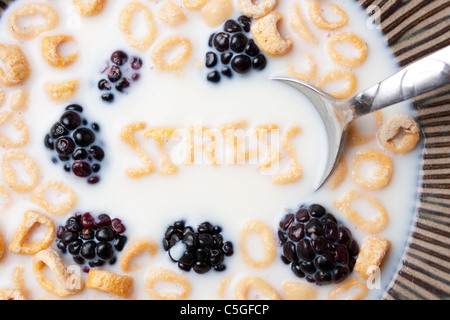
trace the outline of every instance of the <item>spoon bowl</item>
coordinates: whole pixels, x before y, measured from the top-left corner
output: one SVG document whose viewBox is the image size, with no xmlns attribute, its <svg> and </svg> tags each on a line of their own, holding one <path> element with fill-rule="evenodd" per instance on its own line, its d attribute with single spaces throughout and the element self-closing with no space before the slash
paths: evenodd
<svg viewBox="0 0 450 320">
<path fill-rule="evenodd" d="M 320 89 L 306 82 L 286 77 L 272 77 L 272 80 L 280 81 L 293 87 L 309 99 L 320 115 L 326 129 L 328 144 L 328 153 L 324 172 L 314 190 L 321 188 L 332 174 L 343 149 L 348 125 L 355 119 L 365 115 L 415 97 L 450 83 L 450 45 L 426 57 L 419 60 L 402 69 L 388 78 L 348 99 L 338 100 Z"/>
</svg>

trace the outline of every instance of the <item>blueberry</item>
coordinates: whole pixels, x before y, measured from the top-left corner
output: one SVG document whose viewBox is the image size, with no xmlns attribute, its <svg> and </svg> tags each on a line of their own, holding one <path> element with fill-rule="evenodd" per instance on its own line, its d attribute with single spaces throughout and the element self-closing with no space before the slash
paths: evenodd
<svg viewBox="0 0 450 320">
<path fill-rule="evenodd" d="M 217 71 L 213 71 L 209 73 L 208 72 L 207 79 L 207 80 L 211 82 L 216 83 L 220 81 L 220 75 Z"/>
<path fill-rule="evenodd" d="M 73 134 L 74 139 L 77 145 L 82 147 L 86 147 L 90 145 L 94 142 L 96 137 L 94 132 L 87 128 L 81 128 L 76 130 Z"/>
<path fill-rule="evenodd" d="M 71 138 L 67 137 L 63 137 L 56 140 L 55 145 L 55 149 L 60 155 L 67 156 L 71 154 L 75 149 L 75 143 Z"/>
<path fill-rule="evenodd" d="M 229 33 L 234 33 L 242 31 L 242 29 L 238 22 L 234 21 L 236 20 L 227 20 L 224 24 L 224 31 L 228 32 Z"/>
<path fill-rule="evenodd" d="M 51 138 L 56 139 L 60 137 L 65 136 L 69 134 L 69 131 L 60 123 L 58 122 L 53 125 L 54 126 L 50 129 L 50 133 L 49 134 Z"/>
<path fill-rule="evenodd" d="M 244 51 L 246 47 L 248 40 L 248 39 L 245 35 L 241 33 L 237 33 L 232 36 L 230 42 L 230 49 L 233 51 L 237 53 L 240 53 Z"/>
<path fill-rule="evenodd" d="M 121 66 L 125 64 L 128 60 L 128 56 L 124 51 L 118 50 L 119 51 L 115 51 L 111 56 L 111 61 L 118 66 Z"/>
<path fill-rule="evenodd" d="M 213 42 L 214 47 L 217 51 L 222 52 L 223 52 L 229 49 L 229 47 L 230 39 L 228 34 L 223 32 L 219 32 L 214 35 Z"/>
<path fill-rule="evenodd" d="M 252 63 L 253 67 L 253 69 L 258 70 L 263 70 L 266 66 L 267 62 L 265 56 L 261 54 L 259 54 L 254 58 Z"/>
<path fill-rule="evenodd" d="M 239 23 L 240 23 L 242 27 L 245 32 L 249 32 L 251 28 L 251 19 L 249 17 L 242 15 L 237 19 Z"/>
<path fill-rule="evenodd" d="M 212 53 L 211 51 L 206 53 L 205 65 L 207 68 L 211 68 L 215 66 L 217 66 L 216 65 L 218 61 L 217 55 L 213 52 Z"/>
<path fill-rule="evenodd" d="M 231 52 L 225 52 L 220 55 L 220 59 L 222 63 L 223 64 L 225 65 L 229 63 L 231 60 L 233 56 L 233 53 Z"/>
<path fill-rule="evenodd" d="M 112 241 L 114 238 L 114 232 L 111 228 L 110 226 L 105 226 L 98 229 L 95 236 L 97 240 L 102 241 Z"/>
<path fill-rule="evenodd" d="M 97 251 L 97 256 L 102 259 L 107 260 L 108 260 L 113 257 L 114 253 L 114 252 L 113 248 L 111 244 L 106 242 L 99 242 L 97 245 L 96 249 Z"/>
<path fill-rule="evenodd" d="M 257 56 L 260 52 L 260 51 L 259 47 L 258 47 L 253 39 L 249 39 L 245 47 L 245 53 L 252 57 Z"/>
<path fill-rule="evenodd" d="M 82 122 L 82 120 L 78 112 L 68 111 L 62 115 L 59 122 L 69 130 L 73 130 L 80 126 Z"/>
<path fill-rule="evenodd" d="M 85 178 L 86 177 L 90 176 L 92 172 L 92 169 L 90 164 L 84 161 L 77 161 L 73 163 L 72 167 L 72 171 L 76 176 Z"/>
</svg>

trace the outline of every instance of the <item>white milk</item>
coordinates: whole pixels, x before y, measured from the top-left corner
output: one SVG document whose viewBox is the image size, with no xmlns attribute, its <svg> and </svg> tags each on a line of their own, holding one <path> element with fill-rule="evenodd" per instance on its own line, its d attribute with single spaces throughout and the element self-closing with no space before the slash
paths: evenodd
<svg viewBox="0 0 450 320">
<path fill-rule="evenodd" d="M 40 52 L 40 37 L 20 44 L 32 67 L 32 75 L 25 85 L 30 94 L 29 108 L 23 114 L 30 131 L 30 142 L 22 149 L 34 158 L 40 169 L 41 182 L 59 180 L 71 186 L 79 196 L 75 212 L 107 213 L 122 220 L 126 226 L 129 239 L 147 237 L 160 244 L 167 226 L 182 218 L 194 227 L 200 222 L 209 221 L 222 227 L 224 239 L 233 242 L 236 254 L 225 260 L 226 272 L 211 271 L 204 275 L 180 271 L 161 246 L 156 257 L 141 256 L 134 263 L 141 265 L 141 270 L 130 273 L 135 279 L 134 296 L 140 299 L 148 299 L 143 283 L 149 268 L 161 267 L 183 274 L 192 284 L 191 299 L 217 299 L 217 286 L 228 276 L 232 279 L 225 298 L 233 298 L 235 284 L 246 275 L 258 275 L 280 292 L 284 281 L 307 282 L 298 278 L 277 258 L 268 268 L 254 269 L 244 264 L 238 244 L 239 234 L 245 223 L 252 220 L 260 220 L 271 226 L 276 235 L 279 219 L 286 208 L 294 208 L 303 202 L 315 201 L 325 206 L 352 231 L 360 246 L 367 235 L 345 219 L 332 204 L 348 190 L 357 189 L 348 178 L 335 192 L 324 188 L 315 193 L 313 187 L 321 172 L 327 151 L 324 128 L 312 105 L 291 87 L 268 79 L 275 75 L 287 75 L 287 68 L 306 53 L 313 54 L 319 66 L 319 76 L 337 68 L 324 50 L 329 33 L 312 28 L 320 41 L 318 46 L 304 44 L 288 27 L 286 21 L 281 24 L 281 33 L 292 38 L 296 44 L 294 50 L 282 58 L 268 58 L 267 69 L 242 77 L 234 76 L 232 80 L 224 79 L 217 86 L 206 81 L 207 70 L 203 66 L 209 35 L 220 28 L 208 28 L 197 12 L 187 12 L 189 20 L 177 28 L 170 28 L 155 17 L 161 3 L 145 3 L 153 10 L 158 29 L 157 43 L 169 35 L 183 35 L 192 40 L 193 50 L 188 66 L 179 72 L 169 73 L 158 70 L 150 59 L 153 48 L 140 52 L 130 48 L 118 27 L 118 16 L 128 1 L 111 1 L 97 17 L 83 18 L 76 14 L 70 0 L 50 2 L 60 13 L 59 27 L 47 34 L 67 33 L 75 36 L 76 44 L 66 50 L 78 50 L 79 58 L 75 64 L 63 70 L 52 69 L 42 60 Z M 282 185 L 272 184 L 272 175 L 260 173 L 255 163 L 212 165 L 206 162 L 187 165 L 177 162 L 186 148 L 181 140 L 171 141 L 169 152 L 180 170 L 177 174 L 164 176 L 157 172 L 139 179 L 129 179 L 124 170 L 142 165 L 136 153 L 119 139 L 124 126 L 143 121 L 148 127 L 172 127 L 184 132 L 192 125 L 202 125 L 213 128 L 239 120 L 247 120 L 250 129 L 259 124 L 278 124 L 282 135 L 293 124 L 303 129 L 292 141 L 303 172 L 302 179 L 294 183 Z M 90 121 L 100 123 L 101 129 L 98 138 L 102 140 L 106 155 L 100 174 L 101 182 L 92 186 L 64 171 L 61 164 L 53 164 L 43 144 L 43 138 L 68 103 L 55 103 L 48 98 L 42 88 L 45 83 L 79 78 L 82 87 L 73 101 L 83 106 L 85 115 Z M 419 147 L 414 152 L 394 158 L 395 168 L 392 182 L 383 190 L 371 193 L 383 202 L 389 214 L 389 226 L 380 234 L 392 242 L 392 247 L 382 267 L 380 289 L 369 290 L 368 299 L 378 299 L 394 274 L 405 246 L 413 213 L 419 163 Z M 353 31 L 369 44 L 369 55 L 363 65 L 352 70 L 358 77 L 358 91 L 370 86 L 394 72 L 397 68 L 377 29 L 368 28 L 366 15 L 354 2 L 333 0 L 349 14 L 349 24 L 341 31 Z M 96 86 L 101 77 L 98 70 L 117 48 L 139 56 L 145 61 L 140 80 L 123 96 L 117 96 L 113 104 L 103 103 Z M 26 284 L 32 298 L 50 296 L 36 283 L 31 267 L 31 257 L 7 253 L 0 264 L 0 288 L 12 287 L 13 269 L 20 264 L 25 267 Z M 44 211 L 29 199 L 30 194 L 15 194 L 11 208 L 0 214 L 0 229 L 8 242 L 27 210 Z M 26 0 L 13 3 L 0 20 L 0 43 L 16 43 L 8 31 L 6 16 L 20 5 L 33 1 Z M 283 0 L 276 10 L 286 15 L 295 1 L 304 9 L 309 5 L 306 1 Z M 152 140 L 145 140 L 141 134 L 140 139 L 158 167 L 158 151 Z M 85 289 L 76 299 L 110 298 L 107 294 Z M 408 105 L 400 105 L 384 111 L 385 120 L 393 113 L 410 113 Z M 346 150 L 347 161 L 356 152 L 370 146 L 379 147 L 375 141 L 365 146 Z M 334 285 L 319 287 L 314 285 L 319 291 L 319 297 L 325 299 Z M 68 253 L 63 256 L 67 265 L 74 264 Z M 117 264 L 105 268 L 121 274 Z M 63 224 L 69 217 L 55 218 L 56 223 Z M 285 162 L 281 162 L 280 171 L 285 170 Z M 372 121 L 369 116 L 358 121 Z M 232 18 L 236 18 L 241 14 L 235 13 Z"/>
</svg>

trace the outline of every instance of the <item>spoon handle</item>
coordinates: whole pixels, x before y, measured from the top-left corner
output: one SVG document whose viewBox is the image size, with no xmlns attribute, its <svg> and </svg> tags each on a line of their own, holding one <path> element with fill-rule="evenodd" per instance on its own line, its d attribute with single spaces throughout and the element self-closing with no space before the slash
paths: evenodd
<svg viewBox="0 0 450 320">
<path fill-rule="evenodd" d="M 349 101 L 355 118 L 415 97 L 450 83 L 450 45 L 440 50 L 413 63 L 402 69 L 393 75 L 368 89 L 358 94 Z"/>
</svg>

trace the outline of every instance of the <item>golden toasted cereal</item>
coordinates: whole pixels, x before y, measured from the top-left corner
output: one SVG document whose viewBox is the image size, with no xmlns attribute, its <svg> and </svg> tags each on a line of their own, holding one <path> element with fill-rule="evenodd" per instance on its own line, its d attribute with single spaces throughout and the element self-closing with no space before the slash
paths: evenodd
<svg viewBox="0 0 450 320">
<path fill-rule="evenodd" d="M 282 299 L 278 292 L 269 284 L 265 281 L 259 277 L 255 276 L 250 276 L 241 280 L 237 285 L 235 289 L 235 296 L 236 300 L 253 300 L 249 295 L 250 290 L 255 290 L 262 294 L 266 298 L 273 300 L 280 300 Z"/>
<path fill-rule="evenodd" d="M 148 49 L 153 42 L 156 36 L 157 32 L 157 27 L 154 21 L 152 12 L 148 7 L 139 2 L 131 2 L 124 8 L 120 15 L 119 21 L 119 25 L 120 29 L 126 36 L 128 43 L 133 47 L 139 50 L 143 50 Z M 133 34 L 132 26 L 134 17 L 139 12 L 143 13 L 147 28 L 147 34 L 141 39 L 136 39 Z"/>
<path fill-rule="evenodd" d="M 101 270 L 91 269 L 88 275 L 88 279 L 86 283 L 86 287 L 90 289 L 97 290 L 111 294 L 125 299 L 130 298 L 133 292 L 134 279 L 130 276 L 122 275 L 115 274 L 110 272 Z"/>
<path fill-rule="evenodd" d="M 0 89 L 0 106 L 1 108 L 4 104 L 6 100 L 6 95 L 3 89 L 1 87 Z"/>
<path fill-rule="evenodd" d="M 64 68 L 69 66 L 75 62 L 78 58 L 78 54 L 75 53 L 64 56 L 61 56 L 59 52 L 59 47 L 63 44 L 69 42 L 74 41 L 73 37 L 69 35 L 59 34 L 58 35 L 46 36 L 42 38 L 41 45 L 41 49 L 42 55 L 44 59 L 50 66 L 58 68 Z"/>
<path fill-rule="evenodd" d="M 378 140 L 384 148 L 396 154 L 404 154 L 414 149 L 420 139 L 420 129 L 418 125 L 410 116 L 403 114 L 396 114 L 391 117 L 381 128 L 378 134 Z M 401 133 L 402 130 L 405 134 L 398 139 L 395 138 Z"/>
<path fill-rule="evenodd" d="M 383 204 L 377 199 L 361 192 L 352 190 L 347 192 L 342 199 L 335 202 L 335 206 L 342 211 L 347 219 L 352 222 L 360 229 L 365 232 L 370 234 L 374 234 L 382 231 L 386 226 L 388 222 L 388 215 L 386 210 Z M 354 201 L 360 199 L 364 200 L 377 210 L 376 214 L 373 218 L 369 220 L 365 219 L 355 210 L 351 206 Z"/>
<path fill-rule="evenodd" d="M 155 64 L 159 69 L 166 71 L 170 71 L 182 69 L 187 63 L 191 55 L 192 50 L 192 46 L 191 42 L 188 38 L 175 36 L 171 36 L 159 43 L 153 52 L 152 57 Z M 170 60 L 166 60 L 166 54 L 176 48 L 181 48 L 181 52 L 174 57 Z"/>
<path fill-rule="evenodd" d="M 251 18 L 260 18 L 268 14 L 275 9 L 278 4 L 278 0 L 263 0 L 259 1 L 251 0 L 239 0 L 239 8 L 242 13 L 247 16 Z"/>
<path fill-rule="evenodd" d="M 319 78 L 316 84 L 317 87 L 325 91 L 329 91 L 330 90 L 325 90 L 325 86 L 331 83 L 338 81 L 347 81 L 347 87 L 338 91 L 328 92 L 331 95 L 337 99 L 345 99 L 350 97 L 356 92 L 357 88 L 357 78 L 354 73 L 350 71 L 340 70 L 335 70 L 330 72 Z"/>
<path fill-rule="evenodd" d="M 143 167 L 138 169 L 128 168 L 126 169 L 126 173 L 128 177 L 133 178 L 139 178 L 153 173 L 155 169 L 152 160 L 148 154 L 144 151 L 139 142 L 136 136 L 136 132 L 144 130 L 146 128 L 146 124 L 142 122 L 138 122 L 127 126 L 124 128 L 121 134 L 121 140 L 126 143 L 137 153 L 139 157 L 142 161 L 144 165 Z"/>
<path fill-rule="evenodd" d="M 39 186 L 31 196 L 30 199 L 39 205 L 49 213 L 56 216 L 62 216 L 66 214 L 70 211 L 75 207 L 77 201 L 77 197 L 73 189 L 66 185 L 62 182 L 58 181 L 49 181 Z M 57 191 L 59 196 L 63 196 L 66 198 L 62 203 L 54 204 L 47 199 L 47 193 L 52 189 Z"/>
<path fill-rule="evenodd" d="M 318 296 L 318 291 L 310 285 L 305 283 L 295 282 L 283 282 L 283 290 L 284 296 L 286 300 L 316 300 Z"/>
<path fill-rule="evenodd" d="M 254 21 L 251 28 L 251 31 L 255 41 L 261 50 L 270 56 L 281 56 L 286 54 L 292 49 L 293 45 L 293 41 L 289 38 L 284 39 L 280 34 L 278 30 L 278 24 L 283 18 L 282 14 L 277 12 L 272 12 L 267 15 Z"/>
<path fill-rule="evenodd" d="M 21 264 L 14 269 L 13 281 L 15 289 L 18 289 L 24 293 L 28 293 L 28 290 L 26 289 L 24 275 L 25 268 Z"/>
<path fill-rule="evenodd" d="M 73 3 L 77 12 L 81 15 L 86 16 L 91 16 L 99 14 L 103 9 L 106 3 L 106 0 L 73 0 Z"/>
<path fill-rule="evenodd" d="M 236 133 L 245 129 L 248 125 L 248 121 L 236 121 L 231 123 L 219 126 L 219 129 L 224 137 L 227 145 L 231 147 L 233 151 L 228 161 L 232 164 L 241 164 L 246 162 L 248 155 L 248 151 L 241 147 L 244 143 L 244 137 L 236 134 Z"/>
<path fill-rule="evenodd" d="M 31 70 L 27 59 L 20 47 L 16 45 L 0 44 L 0 58 L 1 62 L 0 71 L 0 83 L 8 87 L 19 85 L 23 84 L 29 77 L 31 73 Z"/>
<path fill-rule="evenodd" d="M 352 180 L 358 187 L 372 191 L 379 190 L 387 186 L 391 182 L 394 165 L 392 158 L 380 150 L 374 149 L 368 149 L 357 153 L 353 158 L 351 176 Z M 369 162 L 376 162 L 375 168 L 371 172 L 370 176 L 366 178 L 361 176 L 361 169 L 363 164 Z"/>
<path fill-rule="evenodd" d="M 225 299 L 226 293 L 226 291 L 230 284 L 232 279 L 232 275 L 226 277 L 226 278 L 222 280 L 218 287 L 217 292 L 218 290 L 218 296 L 223 299 Z"/>
<path fill-rule="evenodd" d="M 204 152 L 206 152 L 206 156 L 211 165 L 218 165 L 218 161 L 216 157 L 216 137 L 214 131 L 208 128 L 201 126 L 192 126 L 187 130 L 186 141 L 186 151 L 187 149 L 186 157 L 183 163 L 187 165 L 194 164 L 196 151 L 198 149 Z M 196 143 L 197 139 L 202 139 L 205 137 L 210 140 L 209 144 L 205 147 L 205 143 Z"/>
<path fill-rule="evenodd" d="M 274 235 L 271 229 L 268 225 L 261 221 L 251 221 L 246 224 L 241 232 L 239 242 L 239 246 L 245 263 L 254 268 L 263 268 L 268 266 L 275 260 L 277 255 L 276 242 Z M 259 235 L 264 255 L 263 259 L 256 260 L 250 253 L 248 247 L 248 237 L 253 234 Z"/>
<path fill-rule="evenodd" d="M 294 148 L 292 144 L 291 145 L 291 140 L 296 136 L 302 132 L 301 128 L 297 126 L 291 126 L 285 134 L 281 139 L 281 144 L 284 150 L 286 151 L 290 158 L 290 163 L 289 168 L 287 172 L 282 174 L 278 174 L 274 176 L 273 181 L 274 184 L 281 184 L 292 183 L 297 181 L 303 177 L 303 170 L 299 162 Z"/>
<path fill-rule="evenodd" d="M 0 114 L 0 127 L 5 124 L 10 123 L 14 126 L 16 130 L 20 132 L 20 137 L 12 139 L 6 135 L 0 132 L 0 146 L 5 149 L 13 149 L 22 147 L 28 143 L 29 139 L 29 132 L 28 128 L 25 124 L 23 118 L 18 114 L 16 114 L 10 111 L 5 111 Z"/>
<path fill-rule="evenodd" d="M 287 71 L 293 76 L 299 80 L 307 82 L 311 82 L 312 81 L 316 78 L 317 74 L 317 64 L 314 60 L 314 58 L 312 55 L 307 55 L 306 58 L 307 62 L 308 60 L 309 71 L 307 72 L 297 72 L 294 66 L 290 66 Z"/>
<path fill-rule="evenodd" d="M 18 89 L 20 90 L 16 91 L 12 94 L 10 106 L 11 110 L 16 111 L 22 111 L 27 109 L 28 105 L 29 95 L 27 91 L 23 89 Z"/>
<path fill-rule="evenodd" d="M 371 135 L 363 135 L 358 129 L 355 121 L 352 121 L 349 125 L 347 129 L 347 139 L 348 143 L 352 146 L 359 146 L 369 142 L 375 139 L 375 134 Z M 383 121 L 383 116 L 382 112 L 379 110 L 371 114 L 375 116 L 376 127 L 378 128 L 382 126 Z"/>
<path fill-rule="evenodd" d="M 386 239 L 379 236 L 369 236 L 365 241 L 362 246 L 357 259 L 354 269 L 357 272 L 365 279 L 367 279 L 371 277 L 375 268 L 379 268 L 380 267 L 385 256 L 390 247 L 390 241 Z"/>
<path fill-rule="evenodd" d="M 37 252 L 32 261 L 33 265 L 33 269 L 36 279 L 40 286 L 48 292 L 60 297 L 67 297 L 81 292 L 84 287 L 83 281 L 80 275 L 76 274 L 75 272 L 71 272 L 65 267 L 62 259 L 56 250 L 51 248 Z M 46 266 L 51 270 L 56 282 L 48 278 L 44 270 Z"/>
<path fill-rule="evenodd" d="M 232 0 L 212 0 L 205 5 L 201 11 L 201 15 L 206 24 L 211 27 L 215 27 L 219 25 L 225 21 L 234 11 L 233 3 Z"/>
<path fill-rule="evenodd" d="M 198 10 L 204 7 L 205 5 L 209 0 L 182 0 L 182 3 L 185 8 L 189 10 Z"/>
<path fill-rule="evenodd" d="M 158 250 L 158 245 L 154 242 L 150 240 L 146 239 L 140 239 L 134 241 L 127 246 L 125 251 L 121 256 L 119 261 L 121 270 L 127 273 L 135 270 L 130 266 L 132 260 L 146 251 L 152 256 L 156 254 Z"/>
<path fill-rule="evenodd" d="M 305 41 L 312 44 L 318 44 L 318 41 L 316 37 L 312 32 L 303 17 L 297 4 L 294 4 L 291 9 L 289 13 L 289 22 L 290 26 L 294 32 L 298 35 Z"/>
<path fill-rule="evenodd" d="M 49 5 L 41 3 L 29 3 L 20 7 L 11 13 L 8 19 L 9 28 L 14 38 L 21 40 L 28 40 L 32 39 L 36 37 L 43 32 L 53 29 L 57 25 L 59 21 L 59 17 L 57 12 Z M 42 24 L 21 26 L 20 20 L 26 17 L 34 16 L 38 16 L 38 15 L 43 17 L 46 22 Z"/>
<path fill-rule="evenodd" d="M 255 127 L 255 133 L 257 137 L 259 142 L 259 146 L 263 144 L 269 148 L 268 135 L 274 132 L 279 132 L 279 126 L 275 124 L 269 124 L 267 125 L 263 125 Z M 279 152 L 278 148 L 271 146 L 266 159 L 260 159 L 260 163 L 258 164 L 258 168 L 263 170 L 267 169 L 276 163 L 280 161 L 281 157 L 281 153 Z M 258 150 L 258 156 L 261 157 L 260 151 L 262 150 Z"/>
<path fill-rule="evenodd" d="M 16 230 L 10 242 L 8 249 L 14 253 L 26 255 L 34 255 L 40 251 L 45 249 L 51 245 L 55 238 L 56 232 L 56 228 L 53 220 L 46 216 L 35 211 L 30 210 L 24 213 L 24 219 L 21 225 Z M 45 226 L 47 231 L 40 241 L 29 241 L 29 237 L 34 228 L 40 225 Z"/>
<path fill-rule="evenodd" d="M 79 89 L 79 80 L 71 80 L 69 81 L 65 81 L 57 83 L 46 83 L 45 88 L 46 92 L 50 99 L 56 102 L 66 101 L 72 98 Z"/>
<path fill-rule="evenodd" d="M 356 67 L 360 65 L 366 60 L 368 53 L 368 47 L 366 43 L 359 37 L 353 33 L 349 32 L 344 32 L 333 35 L 327 44 L 327 49 L 330 56 L 333 61 L 342 66 L 348 68 L 352 68 Z M 347 57 L 335 49 L 335 45 L 341 43 L 348 43 L 359 52 L 357 57 Z"/>
<path fill-rule="evenodd" d="M 345 293 L 349 292 L 352 294 L 344 298 L 346 300 L 361 300 L 368 294 L 368 289 L 365 283 L 356 278 L 350 278 L 336 287 L 329 293 L 328 298 L 330 300 L 337 300 L 340 296 L 345 295 Z M 354 289 L 358 292 L 353 293 Z"/>
<path fill-rule="evenodd" d="M 9 208 L 12 202 L 12 197 L 10 192 L 5 186 L 1 185 L 0 186 L 0 190 L 1 202 L 0 210 L 5 210 Z"/>
<path fill-rule="evenodd" d="M 27 300 L 24 294 L 21 290 L 17 289 L 0 289 L 0 300 Z"/>
<path fill-rule="evenodd" d="M 326 20 L 321 13 L 323 9 L 324 4 L 316 2 L 309 6 L 309 13 L 311 20 L 315 25 L 321 29 L 326 30 L 336 30 L 341 28 L 347 25 L 348 21 L 348 17 L 345 11 L 336 4 L 328 4 L 328 5 L 334 14 L 340 18 L 336 21 L 330 21 L 332 22 Z"/>
<path fill-rule="evenodd" d="M 5 244 L 4 239 L 1 232 L 0 233 L 0 262 L 5 252 Z"/>
<path fill-rule="evenodd" d="M 151 128 L 147 129 L 144 133 L 144 137 L 148 139 L 154 139 L 158 148 L 160 152 L 161 165 L 160 170 L 160 174 L 165 175 L 174 174 L 178 172 L 178 167 L 170 161 L 170 156 L 164 147 L 166 141 L 170 140 L 171 138 L 175 138 L 177 134 L 177 130 L 172 128 L 161 127 L 163 128 Z"/>
<path fill-rule="evenodd" d="M 336 167 L 333 173 L 329 178 L 327 182 L 328 187 L 330 190 L 334 190 L 339 187 L 343 181 L 344 181 L 347 176 L 348 172 L 348 165 L 346 160 L 344 156 L 341 156 L 338 161 L 336 165 Z"/>
<path fill-rule="evenodd" d="M 182 300 L 187 299 L 191 292 L 191 286 L 188 280 L 184 276 L 165 269 L 151 269 L 147 278 L 146 277 L 145 286 L 147 294 L 153 299 L 158 300 Z M 161 283 L 168 283 L 172 284 L 176 286 L 178 290 L 173 292 L 163 290 L 159 290 L 157 285 Z"/>
<path fill-rule="evenodd" d="M 4 154 L 2 161 L 2 175 L 4 180 L 8 186 L 16 192 L 21 193 L 25 193 L 30 191 L 34 189 L 37 185 L 39 181 L 39 170 L 34 160 L 29 156 L 22 151 L 11 151 Z M 25 181 L 21 181 L 16 172 L 11 162 L 20 162 L 22 165 L 24 170 L 28 177 Z"/>
<path fill-rule="evenodd" d="M 159 11 L 158 12 L 158 17 L 163 21 L 169 25 L 173 27 L 175 27 L 187 20 L 186 16 L 180 7 L 176 4 L 169 0 L 169 1 L 163 3 Z"/>
</svg>

